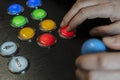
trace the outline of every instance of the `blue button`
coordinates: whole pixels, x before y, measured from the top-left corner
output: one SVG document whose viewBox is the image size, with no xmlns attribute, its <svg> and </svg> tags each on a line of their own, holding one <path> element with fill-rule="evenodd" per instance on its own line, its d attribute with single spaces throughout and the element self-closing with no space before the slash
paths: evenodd
<svg viewBox="0 0 120 80">
<path fill-rule="evenodd" d="M 24 9 L 23 8 L 20 4 L 13 4 L 9 6 L 8 10 L 8 14 L 12 15 L 16 15 L 22 12 L 23 12 Z"/>
<path fill-rule="evenodd" d="M 27 58 L 26 58 L 22 56 L 16 56 L 12 57 L 8 64 L 8 69 L 13 73 L 24 73 L 28 67 L 29 62 L 28 62 Z"/>
<path fill-rule="evenodd" d="M 28 0 L 27 3 L 28 7 L 35 8 L 41 6 L 42 4 L 41 0 Z"/>
<path fill-rule="evenodd" d="M 18 49 L 18 47 L 16 43 L 11 41 L 6 41 L 8 42 L 5 42 L 1 45 L 0 50 L 0 54 L 3 56 L 8 56 L 12 55 L 16 53 Z"/>
<path fill-rule="evenodd" d="M 102 52 L 106 51 L 106 47 L 104 43 L 100 40 L 95 38 L 91 38 L 93 39 L 90 39 L 84 42 L 82 46 L 81 51 L 82 54 L 95 53 Z"/>
</svg>

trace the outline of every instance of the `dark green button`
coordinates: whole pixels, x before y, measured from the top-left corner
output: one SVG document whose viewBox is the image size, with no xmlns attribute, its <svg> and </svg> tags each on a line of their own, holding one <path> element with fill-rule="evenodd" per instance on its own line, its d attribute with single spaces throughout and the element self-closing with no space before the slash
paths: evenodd
<svg viewBox="0 0 120 80">
<path fill-rule="evenodd" d="M 27 19 L 23 16 L 19 16 L 21 15 L 13 17 L 12 22 L 12 26 L 16 28 L 21 27 L 22 27 L 27 23 Z"/>
<path fill-rule="evenodd" d="M 47 12 L 43 9 L 35 9 L 31 14 L 33 19 L 38 20 L 42 20 L 43 19 L 47 16 Z"/>
</svg>

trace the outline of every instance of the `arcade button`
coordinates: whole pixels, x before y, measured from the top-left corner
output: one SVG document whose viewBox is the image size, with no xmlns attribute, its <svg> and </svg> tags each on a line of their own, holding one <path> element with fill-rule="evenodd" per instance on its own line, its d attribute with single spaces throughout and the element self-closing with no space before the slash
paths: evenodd
<svg viewBox="0 0 120 80">
<path fill-rule="evenodd" d="M 19 32 L 18 38 L 21 40 L 29 40 L 33 38 L 35 34 L 35 33 L 34 29 L 29 27 L 24 27 L 26 28 L 22 28 Z"/>
<path fill-rule="evenodd" d="M 106 51 L 106 47 L 104 43 L 100 40 L 95 38 L 91 38 L 91 39 L 86 40 L 83 44 L 81 48 L 81 54 L 84 54 L 82 55 L 86 54 L 97 53 L 101 52 L 105 52 Z"/>
<path fill-rule="evenodd" d="M 3 42 L 5 43 L 1 44 L 0 48 L 0 52 L 1 56 L 11 56 L 17 53 L 18 49 L 18 44 L 15 44 L 17 43 L 10 41 L 6 41 L 8 42 Z"/>
<path fill-rule="evenodd" d="M 71 31 L 68 32 L 67 30 L 67 26 L 62 26 L 64 27 L 60 28 L 58 32 L 59 32 L 60 37 L 67 39 L 71 39 L 71 38 L 75 37 L 75 30 Z"/>
<path fill-rule="evenodd" d="M 31 8 L 36 8 L 42 5 L 42 1 L 40 0 L 28 0 L 27 2 L 27 6 Z"/>
<path fill-rule="evenodd" d="M 47 20 L 42 20 L 44 21 L 40 22 L 39 27 L 40 25 L 40 30 L 42 31 L 49 32 L 47 31 L 52 31 L 56 29 L 56 24 L 53 20 L 49 19 L 45 19 Z"/>
<path fill-rule="evenodd" d="M 28 68 L 29 64 L 28 59 L 24 58 L 26 57 L 20 56 L 16 56 L 12 57 L 8 63 L 8 70 L 13 73 L 25 73 Z"/>
<path fill-rule="evenodd" d="M 31 14 L 32 19 L 36 20 L 40 20 L 44 19 L 47 15 L 47 12 L 43 9 L 37 9 L 33 10 L 33 12 Z"/>
<path fill-rule="evenodd" d="M 48 47 L 48 48 L 55 44 L 56 43 L 56 39 L 52 34 L 48 33 L 45 33 L 41 35 L 37 38 L 37 41 L 38 45 L 44 47 Z"/>
<path fill-rule="evenodd" d="M 18 15 L 18 16 L 13 17 L 12 22 L 11 20 L 11 25 L 16 28 L 20 28 L 24 27 L 24 26 L 28 21 L 26 17 Z"/>
<path fill-rule="evenodd" d="M 13 15 L 17 15 L 24 11 L 24 8 L 19 4 L 13 4 L 9 6 L 7 12 L 8 10 L 8 14 Z"/>
</svg>

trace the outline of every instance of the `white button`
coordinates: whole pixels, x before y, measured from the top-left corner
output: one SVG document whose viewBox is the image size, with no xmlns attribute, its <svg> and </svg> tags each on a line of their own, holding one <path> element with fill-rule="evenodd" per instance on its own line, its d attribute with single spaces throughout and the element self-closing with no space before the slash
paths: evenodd
<svg viewBox="0 0 120 80">
<path fill-rule="evenodd" d="M 8 42 L 5 42 L 1 45 L 0 50 L 1 51 L 0 54 L 3 56 L 8 56 L 12 55 L 17 51 L 18 47 L 16 43 L 11 41 L 6 41 Z"/>
<path fill-rule="evenodd" d="M 11 72 L 16 73 L 21 73 L 25 72 L 28 67 L 28 61 L 25 57 L 21 56 L 16 56 L 12 57 L 13 58 L 9 61 L 8 65 L 8 68 Z"/>
</svg>

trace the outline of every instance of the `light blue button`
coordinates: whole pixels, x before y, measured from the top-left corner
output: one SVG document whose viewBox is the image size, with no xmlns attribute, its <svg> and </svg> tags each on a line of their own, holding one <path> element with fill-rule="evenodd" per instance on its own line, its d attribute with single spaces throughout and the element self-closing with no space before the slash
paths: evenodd
<svg viewBox="0 0 120 80">
<path fill-rule="evenodd" d="M 8 42 L 5 42 L 1 45 L 0 50 L 1 51 L 0 54 L 3 56 L 9 56 L 14 54 L 14 52 L 15 54 L 18 48 L 17 44 L 16 43 L 11 41 L 6 41 Z"/>
<path fill-rule="evenodd" d="M 11 72 L 16 73 L 21 73 L 25 72 L 28 67 L 28 61 L 25 57 L 21 56 L 16 56 L 12 57 L 13 58 L 9 61 L 8 65 L 8 68 Z"/>
<path fill-rule="evenodd" d="M 100 40 L 95 38 L 91 38 L 93 39 L 90 39 L 84 42 L 81 49 L 81 53 L 84 54 L 96 53 L 101 52 L 105 52 L 106 51 L 106 47 L 104 43 Z"/>
<path fill-rule="evenodd" d="M 27 3 L 28 7 L 34 8 L 38 7 L 42 5 L 42 1 L 40 0 L 28 0 Z"/>
<path fill-rule="evenodd" d="M 19 4 L 13 4 L 9 6 L 8 10 L 8 14 L 12 15 L 16 15 L 21 13 L 22 11 L 23 13 L 24 8 Z"/>
</svg>

